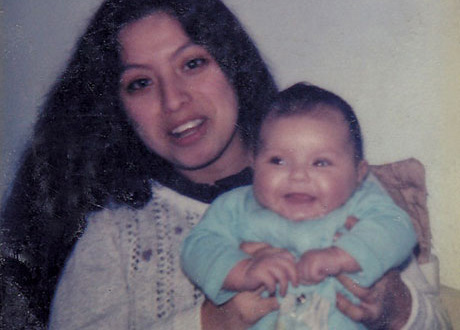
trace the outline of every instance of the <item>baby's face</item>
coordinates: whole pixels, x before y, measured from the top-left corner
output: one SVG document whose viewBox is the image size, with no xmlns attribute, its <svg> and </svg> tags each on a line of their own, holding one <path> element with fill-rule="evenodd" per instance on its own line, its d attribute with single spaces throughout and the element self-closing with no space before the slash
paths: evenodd
<svg viewBox="0 0 460 330">
<path fill-rule="evenodd" d="M 321 115 L 298 114 L 283 118 L 269 119 L 263 124 L 261 134 L 261 147 L 254 160 L 254 190 L 256 199 L 264 206 L 289 219 L 296 221 L 315 219 L 324 215 L 344 204 L 363 178 L 367 170 L 367 163 L 363 160 L 358 166 L 353 158 L 353 147 L 349 138 L 348 127 L 341 113 L 331 110 L 324 110 Z"/>
</svg>

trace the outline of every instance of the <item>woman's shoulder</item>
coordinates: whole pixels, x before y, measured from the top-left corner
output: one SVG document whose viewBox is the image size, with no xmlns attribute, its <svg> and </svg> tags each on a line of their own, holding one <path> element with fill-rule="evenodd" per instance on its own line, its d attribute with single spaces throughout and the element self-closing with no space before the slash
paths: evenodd
<svg viewBox="0 0 460 330">
<path fill-rule="evenodd" d="M 187 196 L 183 195 L 176 191 L 157 182 L 152 182 L 152 196 L 151 200 L 147 203 L 146 207 L 151 207 L 156 205 L 162 207 L 172 207 L 180 209 L 182 211 L 187 211 L 187 210 L 199 212 L 204 212 L 208 208 L 209 204 Z"/>
<path fill-rule="evenodd" d="M 251 201 L 254 199 L 253 194 L 253 185 L 246 185 L 245 186 L 241 186 L 230 190 L 220 195 L 216 199 L 212 204 L 215 208 L 215 205 L 229 205 L 233 206 L 240 205 L 246 205 L 249 199 Z"/>
<path fill-rule="evenodd" d="M 91 212 L 87 217 L 88 224 L 97 224 L 99 226 L 113 226 L 118 227 L 122 225 L 124 228 L 127 223 L 146 217 L 150 217 L 155 213 L 159 211 L 170 210 L 175 210 L 181 212 L 190 212 L 203 213 L 209 205 L 200 201 L 190 198 L 156 182 L 152 182 L 152 196 L 148 202 L 142 206 L 137 208 L 126 204 L 122 204 L 113 202 L 109 202 L 104 208 Z"/>
<path fill-rule="evenodd" d="M 85 233 L 91 232 L 96 231 L 94 232 L 106 233 L 110 232 L 113 234 L 119 233 L 120 231 L 130 223 L 134 222 L 136 215 L 139 211 L 127 205 L 121 205 L 111 202 L 102 208 L 98 210 L 92 212 L 87 215 L 86 220 L 86 228 Z"/>
</svg>

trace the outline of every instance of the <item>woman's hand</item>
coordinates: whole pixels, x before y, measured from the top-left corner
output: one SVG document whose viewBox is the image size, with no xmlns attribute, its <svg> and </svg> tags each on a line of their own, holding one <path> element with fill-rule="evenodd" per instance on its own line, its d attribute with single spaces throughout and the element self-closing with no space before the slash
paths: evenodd
<svg viewBox="0 0 460 330">
<path fill-rule="evenodd" d="M 250 291 L 239 293 L 226 303 L 220 306 L 214 305 L 211 301 L 207 300 L 203 303 L 201 311 L 202 330 L 213 330 L 218 329 L 227 330 L 242 330 L 247 329 L 253 325 L 261 318 L 267 314 L 278 309 L 279 307 L 276 297 L 261 298 L 261 294 L 264 289 L 261 289 L 251 292 Z"/>
<path fill-rule="evenodd" d="M 370 329 L 401 329 L 406 323 L 410 315 L 412 302 L 410 293 L 408 289 L 401 279 L 400 274 L 397 270 L 390 270 L 377 282 L 369 288 L 360 287 L 345 275 L 339 275 L 337 278 L 352 294 L 361 300 L 360 305 L 355 305 L 338 292 L 337 297 L 337 307 L 340 311 L 353 320 L 364 324 Z"/>
</svg>

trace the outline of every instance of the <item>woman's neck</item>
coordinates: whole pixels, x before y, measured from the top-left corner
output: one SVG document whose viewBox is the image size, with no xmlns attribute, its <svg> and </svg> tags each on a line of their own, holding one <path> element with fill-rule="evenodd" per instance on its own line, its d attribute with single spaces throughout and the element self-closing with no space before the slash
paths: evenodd
<svg viewBox="0 0 460 330">
<path fill-rule="evenodd" d="M 220 157 L 212 163 L 203 168 L 195 170 L 190 170 L 178 169 L 179 172 L 190 180 L 197 183 L 203 183 L 212 185 L 217 181 L 221 179 L 238 173 L 247 167 L 251 165 L 251 158 L 248 149 L 236 135 L 228 147 Z"/>
</svg>

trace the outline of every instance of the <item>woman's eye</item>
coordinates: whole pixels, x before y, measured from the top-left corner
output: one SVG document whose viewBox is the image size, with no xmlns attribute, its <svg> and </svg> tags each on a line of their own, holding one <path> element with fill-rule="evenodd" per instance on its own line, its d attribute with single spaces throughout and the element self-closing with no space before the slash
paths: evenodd
<svg viewBox="0 0 460 330">
<path fill-rule="evenodd" d="M 131 93 L 144 89 L 152 84 L 152 82 L 151 80 L 146 78 L 141 78 L 143 79 L 139 79 L 135 80 L 128 84 L 127 88 L 128 93 Z"/>
<path fill-rule="evenodd" d="M 285 165 L 286 162 L 281 158 L 279 157 L 274 156 L 276 157 L 272 157 L 269 159 L 269 163 L 271 164 L 278 165 Z"/>
<path fill-rule="evenodd" d="M 191 60 L 190 60 L 185 63 L 185 70 L 193 70 L 203 66 L 207 64 L 207 59 L 203 58 L 195 58 Z"/>
<path fill-rule="evenodd" d="M 331 165 L 331 162 L 327 160 L 321 159 L 319 160 L 317 160 L 312 164 L 316 167 L 327 167 Z"/>
</svg>

